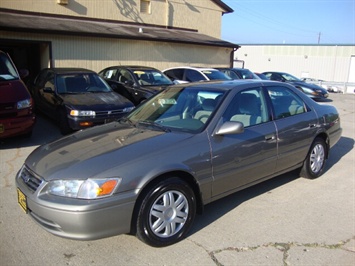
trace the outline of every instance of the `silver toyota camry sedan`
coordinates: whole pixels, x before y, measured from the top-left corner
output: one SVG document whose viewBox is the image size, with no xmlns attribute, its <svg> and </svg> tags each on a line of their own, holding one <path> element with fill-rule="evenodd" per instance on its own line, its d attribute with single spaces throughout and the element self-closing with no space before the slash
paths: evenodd
<svg viewBox="0 0 355 266">
<path fill-rule="evenodd" d="M 255 184 L 292 170 L 299 169 L 300 176 L 307 178 L 316 178 L 321 175 L 332 146 L 340 139 L 342 131 L 338 111 L 331 105 L 320 105 L 291 85 L 273 81 L 238 80 L 232 81 L 184 84 L 168 88 L 140 105 L 125 117 L 115 122 L 80 131 L 39 147 L 30 154 L 16 176 L 19 206 L 44 229 L 56 235 L 73 239 L 88 240 L 128 233 L 134 234 L 145 243 L 155 247 L 171 245 L 186 237 L 197 213 L 202 213 L 203 205 Z"/>
</svg>

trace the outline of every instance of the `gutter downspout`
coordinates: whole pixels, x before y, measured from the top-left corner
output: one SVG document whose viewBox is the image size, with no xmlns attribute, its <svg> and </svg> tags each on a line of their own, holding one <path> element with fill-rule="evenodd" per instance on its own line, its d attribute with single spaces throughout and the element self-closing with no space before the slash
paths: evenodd
<svg viewBox="0 0 355 266">
<path fill-rule="evenodd" d="M 167 28 L 170 26 L 168 25 L 169 21 L 169 4 L 168 0 L 164 1 L 166 2 L 166 17 L 165 15 L 166 21 L 166 28 Z"/>
<path fill-rule="evenodd" d="M 233 48 L 233 49 L 230 54 L 230 67 L 233 68 L 234 64 L 234 52 L 238 50 L 238 48 Z"/>
</svg>

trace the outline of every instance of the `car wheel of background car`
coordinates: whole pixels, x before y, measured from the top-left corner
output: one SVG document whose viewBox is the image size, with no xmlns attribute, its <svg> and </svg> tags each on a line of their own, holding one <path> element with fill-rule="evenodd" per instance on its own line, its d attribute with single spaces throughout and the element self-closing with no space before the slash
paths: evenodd
<svg viewBox="0 0 355 266">
<path fill-rule="evenodd" d="M 64 135 L 69 134 L 72 130 L 69 125 L 67 115 L 65 110 L 61 110 L 59 113 L 59 124 L 60 132 Z"/>
<path fill-rule="evenodd" d="M 137 237 L 142 241 L 152 246 L 159 247 L 167 246 L 176 243 L 185 237 L 191 226 L 195 217 L 196 209 L 196 199 L 194 193 L 187 183 L 180 179 L 175 177 L 172 177 L 161 181 L 155 185 L 149 188 L 149 190 L 145 195 L 140 206 L 136 223 L 137 228 Z"/>
<path fill-rule="evenodd" d="M 301 176 L 306 178 L 313 179 L 319 177 L 323 172 L 325 166 L 326 156 L 326 145 L 323 139 L 319 138 L 316 138 L 312 145 L 308 155 L 307 156 L 306 160 L 304 162 L 301 172 Z"/>
</svg>

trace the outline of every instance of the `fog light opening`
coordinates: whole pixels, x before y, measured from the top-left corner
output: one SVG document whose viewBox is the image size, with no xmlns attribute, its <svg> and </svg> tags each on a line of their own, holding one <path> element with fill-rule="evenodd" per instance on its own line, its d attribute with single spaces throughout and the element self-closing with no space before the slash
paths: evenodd
<svg viewBox="0 0 355 266">
<path fill-rule="evenodd" d="M 80 126 L 85 127 L 93 126 L 93 122 L 90 122 L 86 121 L 84 122 L 80 122 Z"/>
</svg>

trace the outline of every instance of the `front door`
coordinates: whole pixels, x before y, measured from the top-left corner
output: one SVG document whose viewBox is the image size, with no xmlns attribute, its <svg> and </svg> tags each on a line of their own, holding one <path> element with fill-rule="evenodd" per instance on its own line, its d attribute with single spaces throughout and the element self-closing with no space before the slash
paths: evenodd
<svg viewBox="0 0 355 266">
<path fill-rule="evenodd" d="M 277 158 L 277 141 L 275 124 L 270 118 L 265 95 L 261 87 L 242 91 L 237 94 L 232 101 L 223 116 L 223 121 L 238 121 L 244 123 L 244 132 L 239 134 L 218 136 L 212 136 L 211 140 L 212 154 L 212 160 L 214 181 L 212 191 L 213 197 L 219 197 L 257 182 L 275 173 Z"/>
</svg>

